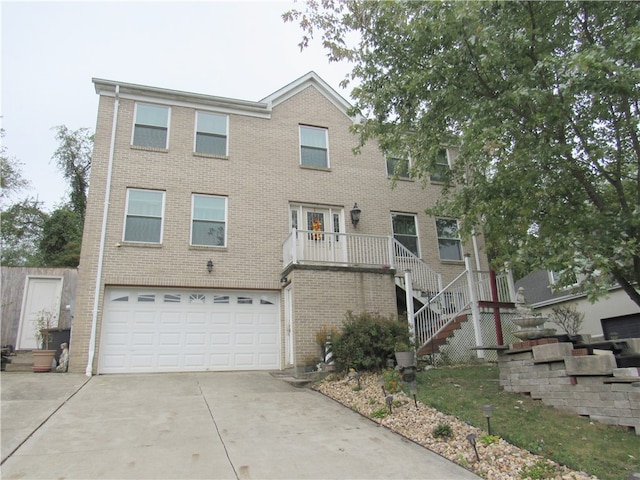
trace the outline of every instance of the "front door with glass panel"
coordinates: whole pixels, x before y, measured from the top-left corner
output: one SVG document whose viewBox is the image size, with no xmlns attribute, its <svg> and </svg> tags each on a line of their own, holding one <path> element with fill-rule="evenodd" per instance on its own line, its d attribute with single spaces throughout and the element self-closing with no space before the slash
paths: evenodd
<svg viewBox="0 0 640 480">
<path fill-rule="evenodd" d="M 291 205 L 291 226 L 299 231 L 296 241 L 299 261 L 342 263 L 346 262 L 346 237 L 340 234 L 343 230 L 343 210 L 335 207 L 328 207 Z"/>
</svg>

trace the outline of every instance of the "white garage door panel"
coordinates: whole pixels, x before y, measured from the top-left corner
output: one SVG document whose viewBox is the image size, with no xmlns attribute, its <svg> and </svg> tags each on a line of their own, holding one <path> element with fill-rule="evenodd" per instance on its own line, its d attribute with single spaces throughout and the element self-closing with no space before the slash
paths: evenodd
<svg viewBox="0 0 640 480">
<path fill-rule="evenodd" d="M 99 373 L 155 372 L 183 371 L 279 369 L 279 317 L 278 294 L 273 292 L 245 292 L 199 291 L 168 289 L 142 290 L 134 288 L 121 287 L 106 290 L 98 367 Z"/>
</svg>

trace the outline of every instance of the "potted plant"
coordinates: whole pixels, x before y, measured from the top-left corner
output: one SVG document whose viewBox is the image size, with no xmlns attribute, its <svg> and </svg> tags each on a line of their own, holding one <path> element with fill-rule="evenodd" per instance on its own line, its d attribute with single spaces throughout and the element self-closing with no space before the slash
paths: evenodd
<svg viewBox="0 0 640 480">
<path fill-rule="evenodd" d="M 414 342 L 407 331 L 408 334 L 397 337 L 394 346 L 394 352 L 397 363 L 399 367 L 408 367 L 416 365 L 416 355 Z"/>
<path fill-rule="evenodd" d="M 590 339 L 590 335 L 579 334 L 579 331 L 584 321 L 585 314 L 576 310 L 576 305 L 567 306 L 561 305 L 552 308 L 552 312 L 550 316 L 550 321 L 561 327 L 567 334 L 571 343 L 589 343 Z"/>
<path fill-rule="evenodd" d="M 50 310 L 42 309 L 37 315 L 35 325 L 35 336 L 41 349 L 32 351 L 33 357 L 33 372 L 47 372 L 51 371 L 56 352 L 56 350 L 50 350 L 49 345 L 52 339 L 50 330 L 57 326 L 57 316 Z"/>
</svg>

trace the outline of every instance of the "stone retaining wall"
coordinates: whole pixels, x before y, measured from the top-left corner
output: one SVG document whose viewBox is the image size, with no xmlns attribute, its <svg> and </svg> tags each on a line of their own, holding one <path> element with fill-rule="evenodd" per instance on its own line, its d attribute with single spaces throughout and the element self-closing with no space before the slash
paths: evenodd
<svg viewBox="0 0 640 480">
<path fill-rule="evenodd" d="M 615 358 L 611 352 L 604 352 L 598 355 L 574 355 L 572 343 L 549 343 L 525 348 L 498 351 L 498 364 L 500 372 L 500 385 L 509 392 L 530 394 L 532 398 L 541 400 L 545 404 L 576 414 L 590 417 L 591 420 L 613 425 L 632 427 L 640 436 L 640 368 L 617 368 Z M 631 339 L 634 349 L 640 348 L 640 339 Z"/>
</svg>

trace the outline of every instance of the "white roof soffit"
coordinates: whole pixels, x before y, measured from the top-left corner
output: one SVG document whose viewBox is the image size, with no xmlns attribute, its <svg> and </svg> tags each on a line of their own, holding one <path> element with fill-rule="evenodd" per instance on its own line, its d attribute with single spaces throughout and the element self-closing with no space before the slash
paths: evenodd
<svg viewBox="0 0 640 480">
<path fill-rule="evenodd" d="M 148 86 L 103 79 L 93 78 L 96 93 L 105 96 L 115 96 L 116 85 L 119 85 L 119 94 L 121 98 L 127 98 L 135 100 L 171 105 L 190 107 L 199 109 L 208 108 L 218 111 L 270 118 L 271 110 L 269 104 L 263 101 L 258 102 L 235 99 Z"/>
<path fill-rule="evenodd" d="M 261 100 L 266 103 L 272 108 L 294 96 L 310 86 L 314 87 L 339 109 L 343 114 L 354 121 L 358 120 L 349 116 L 347 112 L 350 107 L 351 109 L 351 104 L 340 95 L 315 73 L 312 71 L 308 73 L 287 85 Z"/>
</svg>

